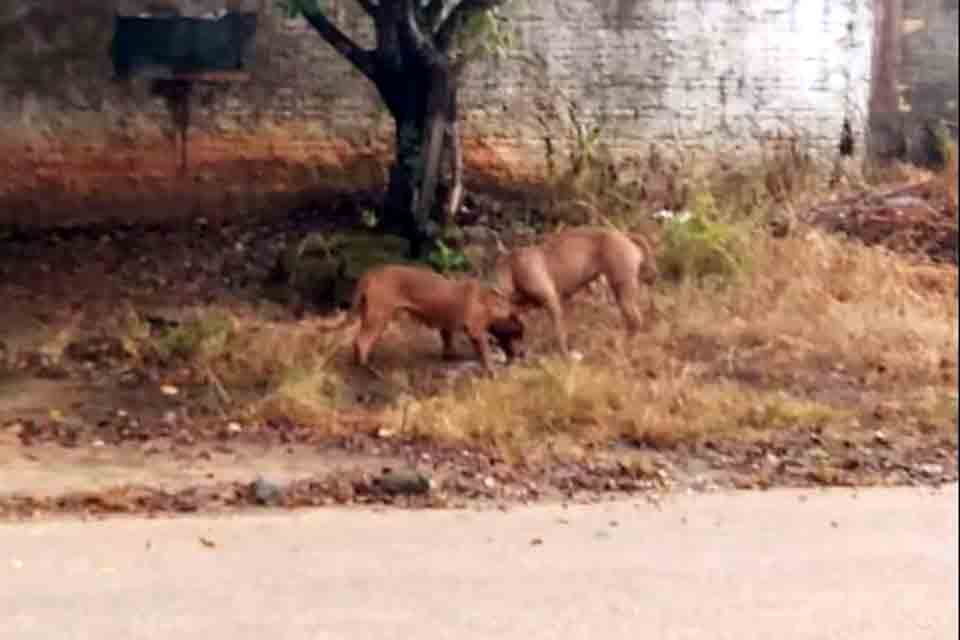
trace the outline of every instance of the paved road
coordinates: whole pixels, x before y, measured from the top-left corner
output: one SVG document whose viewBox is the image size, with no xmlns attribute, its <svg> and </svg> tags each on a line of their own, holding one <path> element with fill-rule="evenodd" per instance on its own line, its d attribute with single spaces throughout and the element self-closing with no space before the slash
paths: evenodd
<svg viewBox="0 0 960 640">
<path fill-rule="evenodd" d="M 875 490 L 867 492 L 778 492 L 674 497 L 657 510 L 645 503 L 622 503 L 580 508 L 541 507 L 507 512 L 373 512 L 332 510 L 216 519 L 118 520 L 97 523 L 53 522 L 0 526 L 0 640 L 176 640 L 471 639 L 790 640 L 795 639 L 944 640 L 958 635 L 958 492 L 955 485 L 937 493 L 927 490 Z"/>
</svg>

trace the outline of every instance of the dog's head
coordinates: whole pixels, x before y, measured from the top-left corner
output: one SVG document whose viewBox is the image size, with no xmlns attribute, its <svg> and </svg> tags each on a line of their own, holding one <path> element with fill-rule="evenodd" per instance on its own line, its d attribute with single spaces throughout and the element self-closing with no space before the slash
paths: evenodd
<svg viewBox="0 0 960 640">
<path fill-rule="evenodd" d="M 509 321 L 511 317 L 516 315 L 516 310 L 509 297 L 495 287 L 487 287 L 482 294 L 482 300 L 489 313 L 492 320 L 496 322 L 505 321 Z"/>
<path fill-rule="evenodd" d="M 489 326 L 488 333 L 493 337 L 497 344 L 510 360 L 523 355 L 522 343 L 525 332 L 525 327 L 519 315 L 511 304 L 510 312 L 506 316 L 495 318 Z"/>
<path fill-rule="evenodd" d="M 484 288 L 482 296 L 483 304 L 487 308 L 490 320 L 487 330 L 510 360 L 518 354 L 518 347 L 524 336 L 525 327 L 520 317 L 520 309 L 512 302 L 511 298 L 495 286 Z"/>
</svg>

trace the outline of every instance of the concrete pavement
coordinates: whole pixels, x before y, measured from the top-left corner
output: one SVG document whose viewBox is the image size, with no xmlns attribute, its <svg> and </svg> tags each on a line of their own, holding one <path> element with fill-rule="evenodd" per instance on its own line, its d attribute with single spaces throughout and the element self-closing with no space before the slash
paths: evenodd
<svg viewBox="0 0 960 640">
<path fill-rule="evenodd" d="M 544 506 L 507 512 L 435 512 L 335 510 L 247 515 L 227 518 L 117 519 L 104 522 L 47 522 L 0 525 L 0 640 L 295 640 L 432 639 L 751 640 L 944 640 L 958 635 L 958 532 L 957 487 L 934 491 L 927 489 L 742 493 L 670 497 L 660 511 L 643 501 L 576 507 Z"/>
</svg>

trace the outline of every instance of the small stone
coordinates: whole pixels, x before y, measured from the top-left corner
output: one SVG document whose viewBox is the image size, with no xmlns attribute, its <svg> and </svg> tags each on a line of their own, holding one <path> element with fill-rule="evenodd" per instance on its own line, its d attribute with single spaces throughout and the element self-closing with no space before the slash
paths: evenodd
<svg viewBox="0 0 960 640">
<path fill-rule="evenodd" d="M 103 440 L 97 439 L 92 442 L 92 446 L 95 448 L 101 448 L 105 446 L 105 442 Z"/>
<path fill-rule="evenodd" d="M 888 439 L 885 433 L 881 430 L 877 430 L 874 434 L 874 441 L 879 444 L 888 444 Z"/>
<path fill-rule="evenodd" d="M 237 434 L 243 431 L 242 426 L 238 423 L 234 422 L 230 422 L 227 426 L 228 433 Z"/>
<path fill-rule="evenodd" d="M 174 396 L 179 394 L 179 389 L 172 385 L 162 385 L 160 388 L 161 393 L 168 396 Z"/>
<path fill-rule="evenodd" d="M 251 485 L 251 490 L 254 498 L 258 504 L 265 505 L 269 505 L 276 504 L 280 499 L 282 495 L 282 490 L 280 486 L 259 476 Z"/>
<path fill-rule="evenodd" d="M 919 471 L 925 475 L 933 477 L 942 475 L 944 470 L 943 466 L 939 464 L 922 464 L 917 467 Z"/>
<path fill-rule="evenodd" d="M 165 412 L 163 418 L 164 422 L 170 425 L 175 425 L 177 422 L 177 415 L 175 411 L 170 410 Z"/>
<path fill-rule="evenodd" d="M 382 475 L 376 482 L 383 490 L 391 494 L 398 495 L 419 495 L 428 493 L 430 490 L 430 479 L 415 469 L 408 469 L 395 470 L 385 469 Z"/>
<path fill-rule="evenodd" d="M 384 439 L 388 439 L 394 436 L 394 431 L 390 429 L 384 428 L 380 428 L 377 432 L 377 437 Z"/>
<path fill-rule="evenodd" d="M 488 489 L 493 489 L 497 486 L 497 481 L 492 477 L 488 475 L 483 482 L 484 486 Z"/>
</svg>

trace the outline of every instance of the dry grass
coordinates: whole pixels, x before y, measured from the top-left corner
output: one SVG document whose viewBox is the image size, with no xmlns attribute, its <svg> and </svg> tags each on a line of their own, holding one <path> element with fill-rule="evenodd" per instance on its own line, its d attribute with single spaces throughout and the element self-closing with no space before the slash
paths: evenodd
<svg viewBox="0 0 960 640">
<path fill-rule="evenodd" d="M 615 307 L 607 301 L 580 297 L 573 313 L 575 347 L 588 355 L 582 363 L 565 363 L 554 359 L 510 369 L 496 379 L 467 382 L 454 391 L 420 402 L 408 424 L 413 433 L 459 442 L 481 443 L 514 458 L 626 438 L 660 447 L 702 437 L 764 440 L 784 429 L 822 427 L 849 431 L 863 428 L 856 416 L 874 411 L 869 399 L 902 400 L 904 415 L 914 418 L 895 427 L 923 424 L 926 430 L 949 436 L 955 432 L 956 413 L 949 394 L 957 383 L 956 269 L 913 265 L 900 257 L 811 232 L 778 241 L 756 234 L 751 255 L 756 267 L 743 275 L 736 287 L 706 287 L 691 283 L 659 290 L 656 300 L 667 321 L 630 344 L 625 344 Z M 540 318 L 533 349 L 542 353 L 555 349 L 547 324 Z"/>
<path fill-rule="evenodd" d="M 852 434 L 877 421 L 877 403 L 894 402 L 899 409 L 889 430 L 914 429 L 955 440 L 958 331 L 956 268 L 931 264 L 831 236 L 793 221 L 793 211 L 826 193 L 828 181 L 814 162 L 789 148 L 766 159 L 761 169 L 686 167 L 687 183 L 698 190 L 677 201 L 715 225 L 686 244 L 660 241 L 662 255 L 678 272 L 717 274 L 718 278 L 677 278 L 679 283 L 662 282 L 655 295 L 664 319 L 652 332 L 625 345 L 618 314 L 608 294 L 581 296 L 568 306 L 575 347 L 588 355 L 582 363 L 569 364 L 550 359 L 504 372 L 498 379 L 467 382 L 450 392 L 419 402 L 405 424 L 416 435 L 488 445 L 515 459 L 538 455 L 582 452 L 583 448 L 625 438 L 662 447 L 696 438 L 768 439 L 784 429 L 823 427 Z M 575 194 L 595 222 L 631 227 L 640 209 L 627 206 L 629 195 L 622 190 Z M 735 259 L 751 268 L 736 270 L 732 281 L 723 269 L 710 269 L 711 259 L 693 260 L 731 237 L 737 238 Z M 540 313 L 531 334 L 533 353 L 556 353 L 551 328 Z M 786 237 L 772 237 L 769 222 L 787 217 L 792 230 Z M 942 174 L 947 185 L 956 169 L 955 156 Z M 923 179 L 919 171 L 902 169 L 911 182 Z"/>
<path fill-rule="evenodd" d="M 660 448 L 695 438 L 763 438 L 773 431 L 798 426 L 824 426 L 845 418 L 849 413 L 823 404 L 794 397 L 786 393 L 761 390 L 731 381 L 706 382 L 689 368 L 675 372 L 656 380 L 635 377 L 601 364 L 571 363 L 550 359 L 535 366 L 515 368 L 497 379 L 469 383 L 457 391 L 418 403 L 408 421 L 411 434 L 493 448 L 512 461 L 552 455 L 575 455 L 589 447 L 623 439 Z"/>
<path fill-rule="evenodd" d="M 727 170 L 697 178 L 701 191 L 688 199 L 708 220 L 738 238 L 733 246 L 749 269 L 737 269 L 735 278 L 684 278 L 661 282 L 654 294 L 662 319 L 650 332 L 626 343 L 619 316 L 608 292 L 581 294 L 567 308 L 574 347 L 587 355 L 581 363 L 556 360 L 552 331 L 543 313 L 532 313 L 529 344 L 534 360 L 505 369 L 494 380 L 468 378 L 441 392 L 422 392 L 373 418 L 411 435 L 488 447 L 513 460 L 581 454 L 591 448 L 624 440 L 662 447 L 704 438 L 763 441 L 789 430 L 823 428 L 846 433 L 869 432 L 879 421 L 887 432 L 906 429 L 955 440 L 958 331 L 956 267 L 938 266 L 834 237 L 794 222 L 786 237 L 773 237 L 767 224 L 774 215 L 788 215 L 806 198 L 821 197 L 824 183 L 806 159 L 787 153 L 755 173 Z M 154 348 L 168 357 L 187 357 L 200 364 L 226 389 L 256 386 L 262 393 L 246 411 L 260 418 L 282 417 L 303 424 L 324 424 L 335 430 L 331 415 L 339 405 L 352 366 L 341 348 L 352 337 L 348 333 L 320 334 L 303 325 L 265 323 L 254 318 L 210 316 L 163 338 Z M 411 332 L 403 330 L 399 339 L 385 339 L 377 355 L 387 379 L 404 379 L 396 386 L 409 388 L 427 366 Z M 612 200 L 582 195 L 589 211 L 609 211 L 604 222 L 631 227 L 636 212 L 613 201 L 627 197 L 620 191 Z M 878 402 L 886 407 L 878 419 Z"/>
<path fill-rule="evenodd" d="M 204 382 L 212 387 L 226 412 L 239 412 L 250 418 L 265 420 L 283 418 L 302 424 L 323 424 L 334 426 L 330 419 L 331 412 L 336 406 L 344 384 L 338 367 L 333 362 L 346 336 L 321 332 L 308 323 L 267 322 L 255 315 L 243 315 L 223 310 L 207 309 L 183 323 L 152 336 L 136 316 L 132 317 L 128 350 L 138 354 L 142 361 L 157 362 L 166 367 L 174 367 L 179 363 L 188 363 L 203 374 Z"/>
</svg>

